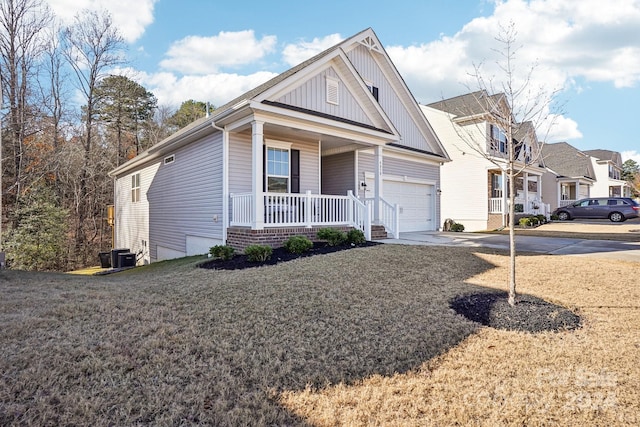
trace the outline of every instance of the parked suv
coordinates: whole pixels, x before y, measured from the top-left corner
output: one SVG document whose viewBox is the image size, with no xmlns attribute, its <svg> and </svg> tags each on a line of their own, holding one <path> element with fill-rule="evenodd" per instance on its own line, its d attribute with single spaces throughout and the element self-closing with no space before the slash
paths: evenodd
<svg viewBox="0 0 640 427">
<path fill-rule="evenodd" d="M 570 205 L 556 209 L 552 214 L 557 215 L 558 219 L 563 220 L 571 220 L 577 218 L 604 219 L 608 219 L 614 222 L 621 222 L 631 218 L 635 218 L 639 216 L 640 205 L 630 198 L 611 198 L 595 198 L 581 199 Z"/>
</svg>

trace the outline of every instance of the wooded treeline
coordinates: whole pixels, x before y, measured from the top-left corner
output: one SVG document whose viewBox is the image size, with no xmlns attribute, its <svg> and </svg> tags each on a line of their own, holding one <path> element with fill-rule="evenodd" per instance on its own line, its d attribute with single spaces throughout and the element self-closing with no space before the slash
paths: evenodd
<svg viewBox="0 0 640 427">
<path fill-rule="evenodd" d="M 177 112 L 158 104 L 155 96 L 128 76 L 114 74 L 114 69 L 125 67 L 125 43 L 107 12 L 81 11 L 69 25 L 60 25 L 43 0 L 1 0 L 0 5 L 0 70 L 2 89 L 2 107 L 0 114 L 2 172 L 2 229 L 0 235 L 0 250 L 5 251 L 9 268 L 63 271 L 98 263 L 97 253 L 111 248 L 111 231 L 106 220 L 106 206 L 113 203 L 113 182 L 108 172 L 205 113 L 206 103 L 187 100 Z"/>
</svg>

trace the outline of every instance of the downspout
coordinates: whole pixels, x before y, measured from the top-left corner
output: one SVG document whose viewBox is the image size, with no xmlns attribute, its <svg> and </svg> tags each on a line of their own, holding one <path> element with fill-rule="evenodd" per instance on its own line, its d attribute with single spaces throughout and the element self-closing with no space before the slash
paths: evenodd
<svg viewBox="0 0 640 427">
<path fill-rule="evenodd" d="M 223 128 L 217 126 L 213 120 L 210 124 L 213 128 L 222 132 L 222 171 L 223 177 L 222 200 L 222 239 L 224 245 L 227 241 L 227 231 L 229 224 L 229 187 L 228 170 L 229 148 L 228 132 Z"/>
</svg>

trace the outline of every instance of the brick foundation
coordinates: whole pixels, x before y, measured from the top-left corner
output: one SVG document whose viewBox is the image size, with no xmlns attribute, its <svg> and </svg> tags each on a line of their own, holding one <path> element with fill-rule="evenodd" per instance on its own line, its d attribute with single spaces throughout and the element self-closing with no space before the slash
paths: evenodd
<svg viewBox="0 0 640 427">
<path fill-rule="evenodd" d="M 238 251 L 242 251 L 248 246 L 253 244 L 268 245 L 274 248 L 282 246 L 285 241 L 291 236 L 302 235 L 307 237 L 312 241 L 318 241 L 316 235 L 319 230 L 325 227 L 293 227 L 267 228 L 260 230 L 253 230 L 247 227 L 230 227 L 227 232 L 227 240 L 226 244 L 233 247 Z M 353 228 L 349 226 L 339 226 L 337 227 L 330 227 L 346 232 Z"/>
<path fill-rule="evenodd" d="M 494 230 L 499 228 L 503 226 L 502 221 L 502 214 L 488 214 L 487 229 L 488 230 Z"/>
</svg>

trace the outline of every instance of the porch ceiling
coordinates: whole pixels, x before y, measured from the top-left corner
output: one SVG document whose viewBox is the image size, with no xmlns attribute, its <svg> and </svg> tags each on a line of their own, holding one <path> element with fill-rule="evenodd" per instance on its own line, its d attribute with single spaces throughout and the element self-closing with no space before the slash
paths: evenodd
<svg viewBox="0 0 640 427">
<path fill-rule="evenodd" d="M 321 142 L 322 154 L 350 151 L 369 148 L 376 145 L 355 139 L 342 137 L 326 133 L 318 132 L 286 126 L 269 123 L 264 123 L 264 135 L 265 139 L 270 139 L 286 141 L 315 142 Z M 252 132 L 250 125 L 239 132 L 250 137 Z M 385 144 L 385 141 L 380 141 L 381 145 Z"/>
</svg>

